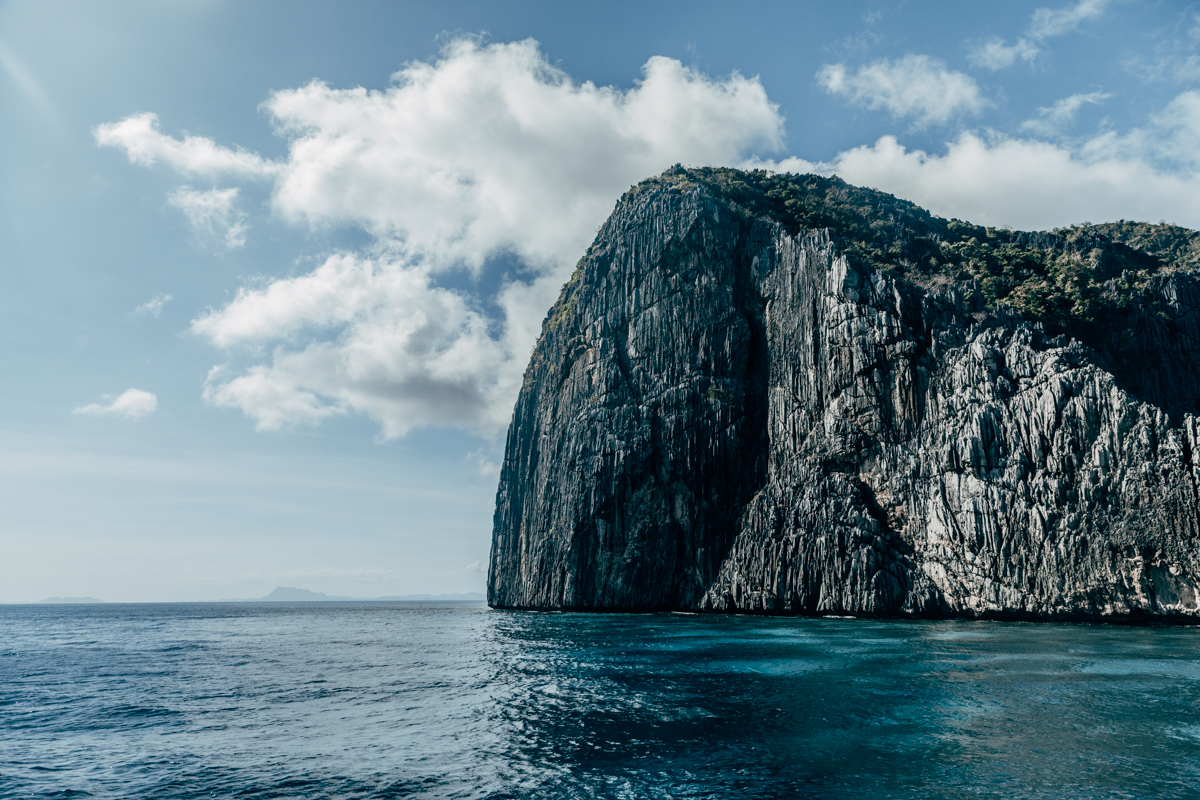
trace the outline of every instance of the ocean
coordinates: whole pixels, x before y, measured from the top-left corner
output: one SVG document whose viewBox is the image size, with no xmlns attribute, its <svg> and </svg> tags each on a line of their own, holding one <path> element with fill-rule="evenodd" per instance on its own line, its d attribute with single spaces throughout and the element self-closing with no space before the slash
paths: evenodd
<svg viewBox="0 0 1200 800">
<path fill-rule="evenodd" d="M 631 615 L 493 611 L 476 604 L 335 603 L 0 606 L 0 798 L 915 798 L 1200 798 L 1200 629 L 955 621 L 922 622 L 665 614 Z"/>
</svg>

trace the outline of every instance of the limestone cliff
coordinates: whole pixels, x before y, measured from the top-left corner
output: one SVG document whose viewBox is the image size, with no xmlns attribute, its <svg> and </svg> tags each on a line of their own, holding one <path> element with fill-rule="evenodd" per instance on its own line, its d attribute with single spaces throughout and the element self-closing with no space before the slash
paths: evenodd
<svg viewBox="0 0 1200 800">
<path fill-rule="evenodd" d="M 676 169 L 625 194 L 551 310 L 530 363 L 510 427 L 497 498 L 487 598 L 495 608 L 684 609 L 732 612 L 1055 618 L 1188 618 L 1200 616 L 1200 425 L 1200 278 L 1096 231 L 1047 234 L 983 233 L 1014 279 L 996 284 L 954 225 L 888 196 L 856 189 L 862 225 L 817 227 L 819 199 L 756 205 L 706 172 Z M 1070 296 L 1067 304 L 1039 276 L 1052 267 Z M 829 196 L 849 197 L 834 179 L 812 179 Z M 1079 269 L 1098 279 L 1087 297 Z M 985 296 L 997 284 L 1008 301 Z"/>
</svg>

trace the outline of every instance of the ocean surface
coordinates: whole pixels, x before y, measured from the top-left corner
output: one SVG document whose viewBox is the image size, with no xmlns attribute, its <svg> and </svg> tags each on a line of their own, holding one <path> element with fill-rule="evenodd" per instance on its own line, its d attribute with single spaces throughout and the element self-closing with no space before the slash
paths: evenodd
<svg viewBox="0 0 1200 800">
<path fill-rule="evenodd" d="M 340 603 L 0 606 L 0 798 L 789 798 L 1200 798 L 1200 629 L 1006 623 L 498 612 L 477 605 Z"/>
</svg>

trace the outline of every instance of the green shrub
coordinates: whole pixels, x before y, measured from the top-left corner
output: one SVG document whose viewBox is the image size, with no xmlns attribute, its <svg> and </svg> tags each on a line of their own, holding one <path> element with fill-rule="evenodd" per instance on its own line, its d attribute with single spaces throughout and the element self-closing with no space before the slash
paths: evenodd
<svg viewBox="0 0 1200 800">
<path fill-rule="evenodd" d="M 938 217 L 912 203 L 878 191 L 851 186 L 839 178 L 717 168 L 686 169 L 677 165 L 658 177 L 638 185 L 638 191 L 656 186 L 684 191 L 702 183 L 749 216 L 766 216 L 777 220 L 793 235 L 807 229 L 828 229 L 843 253 L 863 264 L 920 285 L 958 282 L 975 312 L 986 313 L 1003 301 L 1028 319 L 1043 323 L 1051 334 L 1084 335 L 1144 290 L 1150 276 L 1161 270 L 1200 267 L 1200 233 L 1166 224 L 1120 222 L 1100 225 L 1084 224 L 1047 233 L 1018 232 Z"/>
</svg>

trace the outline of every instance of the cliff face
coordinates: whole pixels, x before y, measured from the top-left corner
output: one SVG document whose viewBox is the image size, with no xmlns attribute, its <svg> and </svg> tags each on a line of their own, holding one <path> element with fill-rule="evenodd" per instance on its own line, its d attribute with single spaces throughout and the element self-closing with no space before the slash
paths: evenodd
<svg viewBox="0 0 1200 800">
<path fill-rule="evenodd" d="M 680 609 L 773 613 L 1062 617 L 1200 617 L 1200 430 L 1195 415 L 1200 388 L 1200 280 L 1185 271 L 1155 275 L 1090 346 L 1045 331 L 1001 306 L 985 314 L 970 305 L 966 282 L 925 280 L 924 286 L 863 264 L 827 229 L 789 231 L 771 216 L 749 212 L 702 183 L 685 182 L 631 193 L 617 206 L 546 321 L 514 413 L 497 498 L 488 597 L 495 608 Z"/>
</svg>

